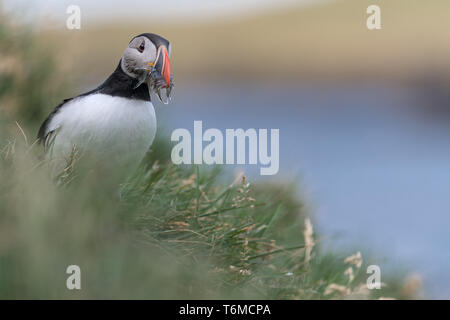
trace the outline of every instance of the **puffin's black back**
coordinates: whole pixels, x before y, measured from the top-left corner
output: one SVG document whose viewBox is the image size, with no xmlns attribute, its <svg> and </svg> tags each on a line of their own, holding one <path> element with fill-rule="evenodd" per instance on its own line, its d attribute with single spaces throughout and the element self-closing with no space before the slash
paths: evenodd
<svg viewBox="0 0 450 320">
<path fill-rule="evenodd" d="M 150 98 L 148 86 L 145 82 L 141 84 L 138 88 L 135 88 L 138 82 L 137 78 L 132 78 L 123 71 L 121 67 L 121 60 L 116 69 L 110 76 L 106 81 L 97 88 L 87 93 L 80 95 L 82 96 L 95 93 L 100 93 L 109 95 L 114 96 L 118 96 L 127 98 L 147 101 L 151 101 Z"/>
</svg>

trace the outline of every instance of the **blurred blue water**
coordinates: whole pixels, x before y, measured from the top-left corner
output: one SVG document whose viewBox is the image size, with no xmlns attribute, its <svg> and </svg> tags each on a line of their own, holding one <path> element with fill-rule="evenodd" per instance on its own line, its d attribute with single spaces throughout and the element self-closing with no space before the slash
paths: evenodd
<svg viewBox="0 0 450 320">
<path fill-rule="evenodd" d="M 328 239 L 328 245 L 370 248 L 388 261 L 388 267 L 397 264 L 405 265 L 423 275 L 428 293 L 434 298 L 450 298 L 450 236 L 448 230 L 450 226 L 450 147 L 450 125 L 432 120 L 417 108 L 419 96 L 413 89 L 384 87 L 377 85 L 293 85 L 289 87 L 214 85 L 185 85 L 177 83 L 173 105 L 156 107 L 159 122 L 169 133 L 176 128 L 186 128 L 193 132 L 193 120 L 203 120 L 203 128 L 218 128 L 225 132 L 225 128 L 280 128 L 280 171 L 276 177 L 260 177 L 258 166 L 243 167 L 250 179 L 279 179 L 298 180 L 302 193 L 315 213 L 318 226 L 324 234 L 338 236 Z"/>
</svg>

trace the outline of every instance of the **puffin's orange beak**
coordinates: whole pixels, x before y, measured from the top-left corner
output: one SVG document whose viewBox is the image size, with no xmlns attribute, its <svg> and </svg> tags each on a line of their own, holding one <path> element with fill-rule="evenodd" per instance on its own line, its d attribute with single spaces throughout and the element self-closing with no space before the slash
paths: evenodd
<svg viewBox="0 0 450 320">
<path fill-rule="evenodd" d="M 166 83 L 165 89 L 166 88 L 170 87 L 171 83 L 171 71 L 170 60 L 168 54 L 167 49 L 164 45 L 159 48 L 157 59 L 154 64 L 152 63 L 147 63 L 150 65 L 154 66 L 156 69 L 162 76 Z"/>
<path fill-rule="evenodd" d="M 166 48 L 162 48 L 163 52 L 162 52 L 164 59 L 163 63 L 162 72 L 161 73 L 168 87 L 170 86 L 171 78 L 171 70 L 170 61 Z"/>
</svg>

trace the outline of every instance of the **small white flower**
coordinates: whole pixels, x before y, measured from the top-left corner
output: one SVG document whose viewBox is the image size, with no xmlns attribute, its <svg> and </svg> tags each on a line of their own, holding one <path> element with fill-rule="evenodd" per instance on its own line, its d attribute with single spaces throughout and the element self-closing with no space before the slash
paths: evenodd
<svg viewBox="0 0 450 320">
<path fill-rule="evenodd" d="M 314 246 L 313 229 L 313 227 L 309 218 L 305 218 L 305 226 L 303 234 L 304 234 L 305 248 L 305 263 L 308 263 L 311 259 L 311 253 Z"/>
<path fill-rule="evenodd" d="M 363 263 L 362 257 L 360 252 L 357 252 L 357 253 L 348 257 L 344 259 L 344 263 L 352 264 L 359 268 L 362 266 L 362 261 Z"/>
<path fill-rule="evenodd" d="M 344 272 L 344 274 L 348 276 L 349 278 L 349 282 L 352 282 L 354 279 L 354 274 L 353 269 L 354 268 L 351 267 L 347 268 Z"/>
<path fill-rule="evenodd" d="M 345 286 L 333 283 L 329 285 L 328 285 L 326 289 L 324 294 L 327 295 L 329 295 L 336 292 L 342 295 L 347 295 L 351 293 L 351 289 Z"/>
</svg>

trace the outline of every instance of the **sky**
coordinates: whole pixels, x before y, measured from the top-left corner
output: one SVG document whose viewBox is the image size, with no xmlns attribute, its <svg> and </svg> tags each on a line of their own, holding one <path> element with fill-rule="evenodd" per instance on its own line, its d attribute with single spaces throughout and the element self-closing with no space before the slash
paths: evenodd
<svg viewBox="0 0 450 320">
<path fill-rule="evenodd" d="M 266 11 L 274 10 L 295 5 L 313 5 L 327 0 L 221 0 L 217 1 L 205 0 L 149 0 L 145 1 L 133 0 L 122 1 L 100 0 L 93 1 L 87 0 L 3 0 L 3 7 L 6 12 L 21 10 L 26 13 L 20 16 L 25 20 L 39 21 L 49 18 L 53 20 L 67 19 L 66 8 L 71 5 L 77 5 L 80 7 L 82 14 L 86 14 L 88 18 L 93 19 L 97 22 L 103 22 L 111 19 L 123 17 L 135 17 L 138 19 L 144 19 L 161 20 L 173 22 L 202 19 L 213 19 L 219 16 L 230 16 L 246 14 L 250 13 L 254 14 Z"/>
</svg>

